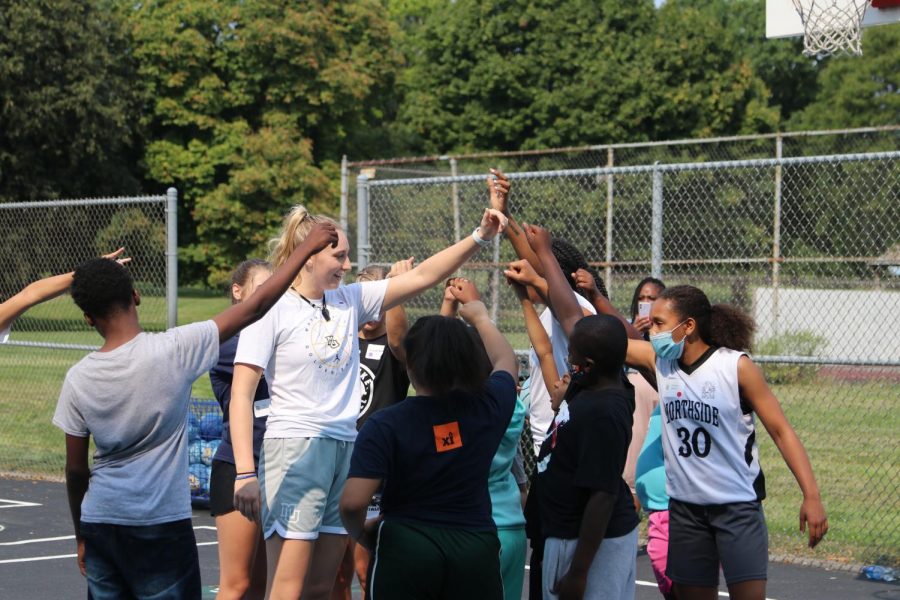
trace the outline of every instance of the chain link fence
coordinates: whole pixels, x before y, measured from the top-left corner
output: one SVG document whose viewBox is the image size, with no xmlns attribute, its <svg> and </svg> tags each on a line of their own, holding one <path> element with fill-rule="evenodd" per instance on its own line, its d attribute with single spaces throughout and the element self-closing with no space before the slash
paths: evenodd
<svg viewBox="0 0 900 600">
<path fill-rule="evenodd" d="M 852 568 L 860 563 L 898 564 L 900 560 L 900 446 L 897 442 L 900 342 L 894 331 L 900 300 L 900 151 L 874 153 L 512 173 L 511 209 L 520 222 L 539 223 L 579 247 L 603 275 L 615 306 L 627 314 L 636 282 L 652 273 L 671 285 L 688 283 L 704 289 L 712 301 L 734 303 L 753 315 L 758 325 L 754 354 L 810 454 L 831 522 L 827 542 L 812 553 L 797 530 L 800 491 L 772 442 L 760 425 L 760 448 L 768 486 L 767 514 L 773 555 L 796 561 L 840 561 Z M 357 250 L 359 264 L 389 263 L 412 255 L 422 260 L 473 230 L 488 199 L 483 175 L 373 180 L 361 176 L 357 183 Z M 509 243 L 499 242 L 467 263 L 464 274 L 477 283 L 499 326 L 519 350 L 530 345 L 514 294 L 500 279 L 499 269 L 516 257 Z M 411 317 L 438 311 L 442 291 L 432 290 L 407 306 Z"/>
<path fill-rule="evenodd" d="M 80 263 L 124 246 L 132 261 L 128 266 L 143 300 L 138 308 L 143 328 L 149 331 L 162 331 L 175 324 L 177 300 L 176 193 L 173 188 L 166 196 L 64 200 L 0 204 L 0 253 L 4 258 L 5 269 L 0 274 L 0 298 L 9 298 L 29 283 L 45 277 L 70 271 Z M 61 384 L 68 369 L 102 342 L 100 336 L 86 325 L 81 313 L 67 294 L 30 309 L 14 323 L 9 341 L 0 347 L 0 473 L 39 476 L 62 476 L 65 458 L 63 433 L 51 424 Z"/>
</svg>

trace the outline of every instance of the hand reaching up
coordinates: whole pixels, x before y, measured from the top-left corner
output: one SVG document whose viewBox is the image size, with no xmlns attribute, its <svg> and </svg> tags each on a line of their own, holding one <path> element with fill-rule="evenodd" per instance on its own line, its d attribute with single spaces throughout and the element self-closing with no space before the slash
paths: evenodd
<svg viewBox="0 0 900 600">
<path fill-rule="evenodd" d="M 130 257 L 119 258 L 124 253 L 125 249 L 124 247 L 120 247 L 120 248 L 108 254 L 102 255 L 102 257 L 107 259 L 114 260 L 120 264 L 120 265 L 124 265 L 131 262 L 132 258 Z"/>
<path fill-rule="evenodd" d="M 511 281 L 523 285 L 536 286 L 542 279 L 532 266 L 529 261 L 522 259 L 509 263 L 508 268 L 504 271 L 504 275 Z"/>
<path fill-rule="evenodd" d="M 600 294 L 593 276 L 590 272 L 583 268 L 579 268 L 576 272 L 571 274 L 573 280 L 577 289 L 583 291 L 588 299 L 592 299 Z"/>
<path fill-rule="evenodd" d="M 508 215 L 508 199 L 510 188 L 510 183 L 507 177 L 498 169 L 491 168 L 487 181 L 490 197 L 490 207 L 505 215 Z"/>
<path fill-rule="evenodd" d="M 508 224 L 508 218 L 501 212 L 492 208 L 487 208 L 484 213 L 479 228 L 479 236 L 484 240 L 491 240 L 505 230 Z"/>
<path fill-rule="evenodd" d="M 410 257 L 410 258 L 398 261 L 393 264 L 389 272 L 386 276 L 386 278 L 391 278 L 402 274 L 408 272 L 414 268 L 414 264 L 415 262 L 414 257 Z"/>
<path fill-rule="evenodd" d="M 551 251 L 551 239 L 549 231 L 538 225 L 529 224 L 524 227 L 526 238 L 536 253 Z"/>
<path fill-rule="evenodd" d="M 329 223 L 316 223 L 311 230 L 301 245 L 306 245 L 313 255 L 329 246 L 336 248 L 338 241 L 338 235 L 336 227 Z"/>
<path fill-rule="evenodd" d="M 459 302 L 464 305 L 471 302 L 480 300 L 480 295 L 475 285 L 470 280 L 460 277 L 449 279 L 448 285 L 448 289 L 451 295 Z"/>
</svg>

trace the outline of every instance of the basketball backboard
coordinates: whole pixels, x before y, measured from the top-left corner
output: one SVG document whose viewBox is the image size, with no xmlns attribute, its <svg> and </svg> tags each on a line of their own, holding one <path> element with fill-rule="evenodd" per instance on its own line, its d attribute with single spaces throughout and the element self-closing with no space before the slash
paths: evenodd
<svg viewBox="0 0 900 600">
<path fill-rule="evenodd" d="M 792 0 L 766 0 L 766 38 L 778 38 L 800 36 L 804 34 L 804 28 L 799 14 Z M 862 27 L 895 23 L 900 23 L 900 7 L 895 6 L 878 8 L 874 6 L 869 6 L 862 22 Z M 844 0 L 847 4 L 850 11 L 853 0 Z M 876 5 L 881 3 L 876 1 Z"/>
</svg>

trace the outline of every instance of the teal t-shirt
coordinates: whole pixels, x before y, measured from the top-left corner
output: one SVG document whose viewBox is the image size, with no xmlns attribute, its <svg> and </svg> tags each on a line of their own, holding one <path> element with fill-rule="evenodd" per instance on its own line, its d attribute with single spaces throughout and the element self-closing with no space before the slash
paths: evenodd
<svg viewBox="0 0 900 600">
<path fill-rule="evenodd" d="M 529 401 L 529 390 L 526 382 L 517 398 L 515 407 L 511 419 L 491 464 L 488 485 L 492 506 L 492 518 L 499 529 L 524 528 L 525 522 L 519 489 L 511 470 L 524 426 L 524 420 Z"/>
<path fill-rule="evenodd" d="M 647 434 L 636 464 L 635 491 L 644 510 L 668 510 L 669 498 L 666 492 L 666 477 L 664 463 L 664 453 L 661 440 L 662 424 L 660 405 L 657 405 L 650 417 Z"/>
</svg>

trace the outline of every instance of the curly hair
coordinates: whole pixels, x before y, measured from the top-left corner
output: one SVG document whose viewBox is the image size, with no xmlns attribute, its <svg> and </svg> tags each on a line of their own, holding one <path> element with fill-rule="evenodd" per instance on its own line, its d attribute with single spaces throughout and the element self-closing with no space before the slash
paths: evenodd
<svg viewBox="0 0 900 600">
<path fill-rule="evenodd" d="M 742 310 L 732 305 L 719 303 L 712 306 L 703 291 L 691 285 L 680 285 L 665 289 L 658 298 L 665 299 L 671 302 L 673 310 L 681 319 L 692 318 L 696 321 L 699 337 L 709 345 L 744 351 L 749 351 L 756 326 L 752 318 Z"/>
<path fill-rule="evenodd" d="M 133 301 L 133 280 L 127 269 L 115 261 L 104 258 L 96 258 L 83 263 L 75 268 L 71 290 L 71 296 L 82 312 L 93 318 L 104 318 L 119 310 L 127 310 Z"/>
<path fill-rule="evenodd" d="M 601 294 L 608 299 L 609 296 L 604 281 L 595 268 L 589 266 L 583 254 L 573 245 L 564 239 L 555 237 L 551 241 L 551 248 L 555 257 L 573 290 L 582 295 L 584 294 L 576 288 L 572 274 L 580 268 L 587 270 L 593 277 L 596 285 Z"/>
</svg>

